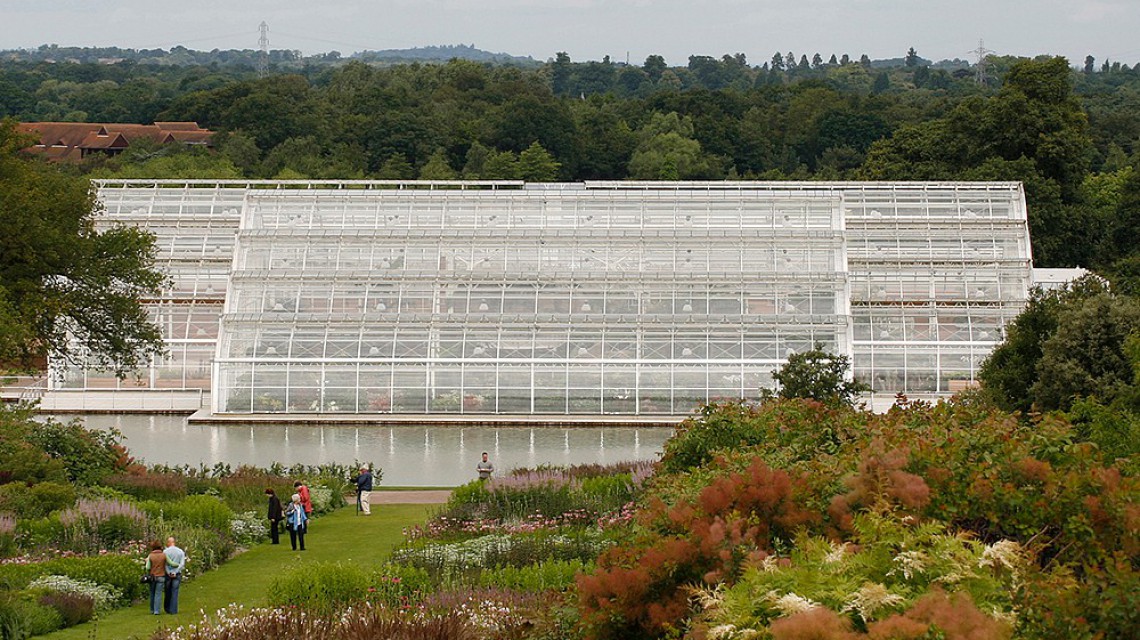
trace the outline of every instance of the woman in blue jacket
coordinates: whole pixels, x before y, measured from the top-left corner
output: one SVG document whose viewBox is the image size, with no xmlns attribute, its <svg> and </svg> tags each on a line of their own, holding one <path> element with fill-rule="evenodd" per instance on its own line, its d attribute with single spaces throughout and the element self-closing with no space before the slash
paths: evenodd
<svg viewBox="0 0 1140 640">
<path fill-rule="evenodd" d="M 307 525 L 308 518 L 302 505 L 300 494 L 293 494 L 289 505 L 285 510 L 285 515 L 286 525 L 289 532 L 291 545 L 293 550 L 298 550 L 298 545 L 301 551 L 305 551 L 304 535 Z"/>
</svg>

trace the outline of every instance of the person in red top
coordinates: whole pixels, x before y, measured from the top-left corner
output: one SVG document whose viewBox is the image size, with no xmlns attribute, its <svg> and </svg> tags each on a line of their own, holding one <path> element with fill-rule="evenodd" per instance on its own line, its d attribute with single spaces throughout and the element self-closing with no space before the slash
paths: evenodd
<svg viewBox="0 0 1140 640">
<path fill-rule="evenodd" d="M 301 498 L 301 502 L 307 516 L 311 516 L 313 508 L 309 489 L 305 484 L 300 481 L 297 481 L 293 484 L 297 493 Z"/>
</svg>

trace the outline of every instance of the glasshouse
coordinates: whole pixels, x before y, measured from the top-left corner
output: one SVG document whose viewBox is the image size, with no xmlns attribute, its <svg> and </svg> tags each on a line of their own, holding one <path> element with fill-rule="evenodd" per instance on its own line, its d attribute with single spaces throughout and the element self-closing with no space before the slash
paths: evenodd
<svg viewBox="0 0 1140 640">
<path fill-rule="evenodd" d="M 534 185 L 518 182 L 299 182 L 107 181 L 100 184 L 103 224 L 133 224 L 154 232 L 173 286 L 163 298 L 147 302 L 166 333 L 169 354 L 126 381 L 78 366 L 54 365 L 50 384 L 59 389 L 200 390 L 215 414 L 444 414 L 683 415 L 710 399 L 755 397 L 789 355 L 816 346 L 851 357 L 855 375 L 883 396 L 937 397 L 967 388 L 1009 321 L 1023 308 L 1033 279 L 1024 194 L 1018 183 L 718 183 L 618 182 Z"/>
</svg>

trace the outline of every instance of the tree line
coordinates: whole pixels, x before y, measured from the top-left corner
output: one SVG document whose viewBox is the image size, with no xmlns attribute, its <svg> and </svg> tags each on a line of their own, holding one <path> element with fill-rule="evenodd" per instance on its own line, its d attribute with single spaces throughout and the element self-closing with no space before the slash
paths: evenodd
<svg viewBox="0 0 1140 640">
<path fill-rule="evenodd" d="M 1037 266 L 1087 266 L 1115 276 L 1132 277 L 1134 250 L 1129 240 L 1140 184 L 1133 170 L 1140 131 L 1140 72 L 1120 63 L 1071 67 L 1064 58 L 989 58 L 986 84 L 978 84 L 971 70 L 949 64 L 930 65 L 913 49 L 886 66 L 865 57 L 780 54 L 756 67 L 742 55 L 691 56 L 686 66 L 669 66 L 661 56 L 651 55 L 640 65 L 603 61 L 575 62 L 563 53 L 535 69 L 454 59 L 446 63 L 377 66 L 356 62 L 309 66 L 259 79 L 243 65 L 52 64 L 9 60 L 0 64 L 0 109 L 18 119 L 149 123 L 158 120 L 193 120 L 218 132 L 215 153 L 138 146 L 115 158 L 94 158 L 76 169 L 85 175 L 108 177 L 190 177 L 592 180 L 1020 180 L 1026 185 Z"/>
</svg>

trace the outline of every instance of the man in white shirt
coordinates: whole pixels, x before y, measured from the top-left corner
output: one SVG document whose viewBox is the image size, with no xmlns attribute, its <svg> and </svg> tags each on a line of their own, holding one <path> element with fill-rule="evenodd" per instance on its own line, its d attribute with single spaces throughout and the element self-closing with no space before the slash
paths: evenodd
<svg viewBox="0 0 1140 640">
<path fill-rule="evenodd" d="M 186 562 L 186 556 L 184 551 L 175 545 L 175 537 L 168 537 L 167 545 L 163 552 L 166 557 L 166 574 L 164 601 L 164 609 L 167 614 L 178 614 L 178 597 L 183 570 Z"/>
</svg>

